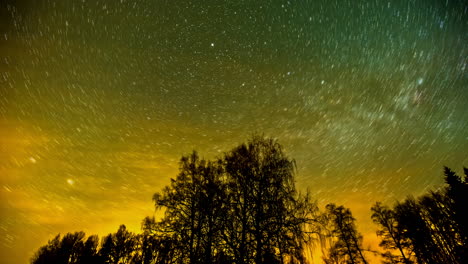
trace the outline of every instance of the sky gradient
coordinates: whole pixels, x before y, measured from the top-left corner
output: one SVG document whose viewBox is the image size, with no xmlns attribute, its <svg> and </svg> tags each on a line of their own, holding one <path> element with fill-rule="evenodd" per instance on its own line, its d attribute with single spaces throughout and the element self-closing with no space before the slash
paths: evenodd
<svg viewBox="0 0 468 264">
<path fill-rule="evenodd" d="M 25 263 L 36 249 L 58 233 L 82 230 L 102 236 L 117 229 L 123 223 L 136 233 L 143 218 L 154 213 L 151 196 L 176 176 L 179 158 L 195 149 L 206 158 L 218 157 L 256 132 L 277 138 L 298 165 L 297 185 L 302 190 L 309 189 L 322 206 L 332 201 L 350 207 L 357 218 L 359 230 L 366 235 L 376 232 L 370 221 L 370 207 L 376 200 L 391 203 L 408 195 L 416 195 L 442 184 L 442 165 L 458 170 L 468 165 L 468 80 L 467 76 L 468 34 L 468 7 L 464 1 L 448 0 L 381 1 L 377 0 L 231 1 L 167 1 L 5 0 L 0 3 L 0 256 L 6 263 Z"/>
</svg>

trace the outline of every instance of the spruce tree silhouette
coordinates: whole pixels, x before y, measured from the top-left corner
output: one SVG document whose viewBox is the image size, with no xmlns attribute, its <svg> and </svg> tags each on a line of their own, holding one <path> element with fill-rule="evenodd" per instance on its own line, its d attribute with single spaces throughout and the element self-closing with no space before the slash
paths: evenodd
<svg viewBox="0 0 468 264">
<path fill-rule="evenodd" d="M 379 233 L 382 238 L 381 244 L 388 249 L 401 251 L 401 258 L 396 258 L 396 263 L 453 263 L 458 264 L 467 263 L 467 257 L 468 247 L 466 231 L 467 221 L 465 203 L 468 198 L 467 183 L 451 169 L 444 167 L 445 182 L 447 186 L 438 190 L 431 191 L 417 198 L 409 197 L 403 201 L 396 204 L 392 210 L 377 205 L 372 208 L 374 222 L 380 225 Z M 394 255 L 388 251 L 385 256 L 390 260 L 395 261 Z M 390 219 L 392 224 L 388 224 Z"/>
<path fill-rule="evenodd" d="M 465 245 L 468 245 L 468 211 L 466 207 L 466 204 L 468 200 L 468 183 L 466 179 L 468 178 L 468 169 L 464 168 L 465 178 L 464 180 L 448 167 L 444 167 L 445 180 L 448 185 L 446 192 L 448 197 L 452 200 L 452 204 L 454 216 L 453 217 L 456 222 L 460 232 L 461 238 Z"/>
</svg>

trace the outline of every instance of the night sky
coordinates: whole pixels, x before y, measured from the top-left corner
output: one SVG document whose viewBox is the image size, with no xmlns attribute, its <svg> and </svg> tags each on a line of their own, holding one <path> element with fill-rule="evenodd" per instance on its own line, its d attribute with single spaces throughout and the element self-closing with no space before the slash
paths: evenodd
<svg viewBox="0 0 468 264">
<path fill-rule="evenodd" d="M 298 167 L 297 184 L 300 190 L 309 189 L 322 206 L 331 201 L 350 207 L 358 220 L 358 228 L 365 236 L 375 233 L 375 226 L 370 224 L 370 205 L 379 200 L 390 204 L 410 194 L 415 195 L 443 184 L 442 166 L 446 165 L 458 171 L 468 164 L 468 4 L 463 0 L 365 0 L 255 1 L 71 0 L 0 0 L 0 258 L 3 263 L 25 263 L 37 248 L 58 233 L 84 230 L 88 234 L 104 235 L 114 231 L 124 222 L 131 231 L 138 232 L 142 218 L 155 212 L 151 196 L 176 176 L 179 158 L 195 149 L 206 158 L 218 157 L 256 133 L 277 138 L 289 156 L 295 159 Z M 364 245 L 375 244 L 370 237 Z"/>
</svg>

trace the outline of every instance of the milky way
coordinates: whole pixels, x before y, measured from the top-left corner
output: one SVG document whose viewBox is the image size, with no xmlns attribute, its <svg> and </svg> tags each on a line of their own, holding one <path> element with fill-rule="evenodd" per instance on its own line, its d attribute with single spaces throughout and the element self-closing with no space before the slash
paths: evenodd
<svg viewBox="0 0 468 264">
<path fill-rule="evenodd" d="M 155 212 L 150 197 L 176 175 L 179 158 L 195 149 L 205 158 L 215 158 L 256 133 L 277 138 L 298 165 L 297 183 L 301 190 L 309 189 L 322 206 L 329 201 L 350 206 L 358 219 L 358 226 L 364 234 L 374 233 L 374 227 L 369 225 L 369 207 L 377 200 L 391 203 L 408 195 L 415 195 L 442 184 L 442 165 L 459 170 L 468 164 L 468 81 L 467 77 L 468 7 L 464 1 L 446 0 L 380 1 L 376 0 L 252 1 L 130 1 L 52 0 L 24 1 L 4 0 L 0 4 L 0 256 L 7 263 L 26 262 L 37 248 L 57 233 L 80 230 L 101 235 L 115 231 L 122 222 L 137 232 L 142 218 Z"/>
</svg>

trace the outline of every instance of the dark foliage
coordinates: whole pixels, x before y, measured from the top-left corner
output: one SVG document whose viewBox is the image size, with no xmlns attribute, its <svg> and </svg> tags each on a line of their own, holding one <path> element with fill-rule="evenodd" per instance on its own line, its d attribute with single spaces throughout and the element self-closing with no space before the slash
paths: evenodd
<svg viewBox="0 0 468 264">
<path fill-rule="evenodd" d="M 464 204 L 468 199 L 468 184 L 466 180 L 468 171 L 464 168 L 465 176 L 465 181 L 450 169 L 445 166 L 444 171 L 447 186 L 436 191 L 431 191 L 417 199 L 410 197 L 403 201 L 396 204 L 393 209 L 377 204 L 372 208 L 373 213 L 372 218 L 380 227 L 377 234 L 382 237 L 381 247 L 389 250 L 383 255 L 388 263 L 468 263 L 467 225 L 468 225 L 467 211 Z"/>
<path fill-rule="evenodd" d="M 329 250 L 328 256 L 324 257 L 325 263 L 330 264 L 346 263 L 355 264 L 362 263 L 367 264 L 366 258 L 364 256 L 362 246 L 362 237 L 358 232 L 355 225 L 355 219 L 349 209 L 342 206 L 337 206 L 334 204 L 327 204 L 325 213 L 331 225 L 331 235 L 336 239 Z"/>
<path fill-rule="evenodd" d="M 294 162 L 285 156 L 280 145 L 273 140 L 256 137 L 225 154 L 223 158 L 211 162 L 200 159 L 196 153 L 181 159 L 180 173 L 162 193 L 157 193 L 154 197 L 157 207 L 165 209 L 165 217 L 155 225 L 159 232 L 167 234 L 175 244 L 174 255 L 176 263 L 285 263 L 305 263 L 304 246 L 309 240 L 304 228 L 313 220 L 315 205 L 309 202 L 309 198 L 298 194 L 294 185 Z"/>
<path fill-rule="evenodd" d="M 409 264 L 413 263 L 413 253 L 410 247 L 410 240 L 403 235 L 403 231 L 394 211 L 385 206 L 380 203 L 376 203 L 371 209 L 372 213 L 372 220 L 381 227 L 377 232 L 377 235 L 382 238 L 382 239 L 379 245 L 388 251 L 382 254 L 387 263 L 400 263 Z M 398 255 L 392 254 L 396 251 Z"/>
<path fill-rule="evenodd" d="M 361 236 L 357 230 L 355 220 L 348 208 L 330 203 L 321 214 L 308 195 L 301 195 L 295 188 L 295 163 L 285 155 L 280 145 L 274 140 L 254 136 L 250 141 L 235 148 L 214 161 L 209 161 L 199 157 L 196 152 L 181 158 L 179 174 L 162 191 L 155 194 L 153 198 L 157 209 L 163 210 L 165 216 L 158 220 L 153 217 L 147 217 L 142 221 L 142 234 L 133 234 L 122 224 L 116 232 L 103 237 L 101 241 L 94 235 L 88 237 L 82 232 L 68 233 L 62 237 L 58 235 L 37 251 L 30 263 L 35 264 L 51 263 L 128 264 L 134 263 L 153 264 L 205 263 L 210 264 L 280 264 L 307 263 L 307 253 L 319 240 L 325 263 L 367 264 Z M 464 203 L 468 200 L 468 170 L 464 167 L 464 180 L 446 166 L 444 172 L 447 186 L 417 198 L 410 197 L 391 208 L 377 202 L 371 209 L 373 221 L 379 226 L 377 234 L 381 239 L 380 246 L 386 251 L 381 254 L 385 263 L 421 264 L 430 263 L 468 263 L 468 218 Z"/>
<path fill-rule="evenodd" d="M 148 217 L 144 219 L 142 225 L 143 233 L 138 235 L 131 233 L 122 225 L 116 233 L 103 237 L 99 248 L 97 236 L 92 236 L 84 242 L 84 233 L 67 234 L 62 240 L 59 235 L 38 251 L 31 263 L 208 263 L 263 263 L 306 263 L 305 250 L 315 234 L 314 229 L 314 219 L 317 208 L 310 200 L 309 195 L 301 195 L 296 191 L 294 182 L 295 166 L 294 161 L 286 157 L 280 145 L 274 140 L 261 137 L 254 137 L 246 144 L 242 144 L 215 161 L 208 161 L 200 158 L 196 152 L 182 158 L 180 162 L 180 173 L 160 193 L 156 193 L 153 198 L 157 209 L 164 209 L 164 217 L 158 221 Z"/>
</svg>

